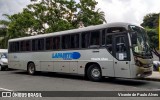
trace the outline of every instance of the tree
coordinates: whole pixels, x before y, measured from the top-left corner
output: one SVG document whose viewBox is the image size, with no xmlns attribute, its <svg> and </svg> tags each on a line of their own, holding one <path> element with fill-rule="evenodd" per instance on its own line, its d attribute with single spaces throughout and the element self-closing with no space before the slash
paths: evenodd
<svg viewBox="0 0 160 100">
<path fill-rule="evenodd" d="M 7 29 L 5 25 L 0 25 L 0 37 L 4 37 L 6 35 L 7 31 Z"/>
<path fill-rule="evenodd" d="M 153 47 L 158 48 L 158 22 L 159 14 L 157 13 L 153 13 L 149 14 L 148 13 L 145 17 L 144 15 L 143 23 L 141 25 L 145 28 L 148 35 L 150 39 L 151 43 L 150 45 Z"/>
<path fill-rule="evenodd" d="M 152 48 L 153 47 L 157 48 L 158 46 L 158 34 L 157 29 L 152 29 L 145 27 L 147 28 L 145 28 L 150 40 L 150 44 Z"/>
<path fill-rule="evenodd" d="M 158 20 L 159 14 L 157 13 L 152 13 L 150 14 L 146 14 L 148 15 L 144 16 L 143 21 L 143 23 L 141 24 L 143 27 L 154 28 L 158 27 Z"/>
<path fill-rule="evenodd" d="M 24 9 L 25 10 L 21 13 L 16 14 L 9 16 L 11 17 L 11 21 L 9 25 L 8 26 L 8 32 L 9 38 L 21 37 L 26 36 L 30 33 L 28 32 L 32 32 L 32 30 L 35 25 L 37 21 L 36 20 L 28 10 Z"/>
<path fill-rule="evenodd" d="M 35 19 L 31 14 L 31 13 L 26 10 L 25 10 L 21 13 L 16 14 L 12 15 L 9 15 L 5 14 L 5 15 L 7 19 L 8 20 L 1 20 L 0 22 L 1 22 L 0 24 L 3 24 L 4 26 L 4 23 L 7 28 L 5 29 L 7 29 L 3 39 L 1 41 L 0 39 L 1 47 L 3 48 L 7 48 L 8 40 L 12 38 L 16 38 L 26 36 L 30 34 L 28 34 L 36 22 L 35 23 Z"/>
<path fill-rule="evenodd" d="M 85 25 L 85 26 L 101 24 L 104 22 L 106 22 L 104 12 L 100 11 L 100 9 L 99 8 L 96 12 L 95 7 L 97 3 L 97 2 L 93 0 L 81 0 L 79 1 L 81 2 L 77 3 L 73 0 L 41 0 L 40 3 L 32 4 L 28 6 L 29 10 L 33 13 L 35 13 L 34 16 L 40 21 L 41 25 L 48 25 L 48 29 L 44 29 L 43 33 L 49 32 L 53 32 L 67 30 L 75 28 L 79 27 L 78 26 L 78 24 L 81 20 Z"/>
<path fill-rule="evenodd" d="M 7 24 L 7 28 L 5 40 L 7 41 L 9 39 L 14 38 L 26 36 L 30 35 L 33 33 L 39 34 L 43 34 L 52 32 L 61 31 L 78 28 L 78 26 L 79 22 L 83 22 L 85 26 L 96 25 L 101 24 L 104 22 L 106 22 L 104 12 L 100 11 L 100 9 L 95 9 L 95 7 L 97 4 L 98 3 L 94 0 L 80 0 L 80 2 L 78 3 L 73 0 L 30 0 L 34 3 L 28 5 L 27 8 L 24 8 L 23 11 L 17 14 L 11 15 L 7 15 L 7 19 L 8 23 Z M 7 46 L 7 42 L 4 45 L 5 48 Z"/>
<path fill-rule="evenodd" d="M 77 4 L 77 8 L 80 9 L 77 15 L 77 20 L 78 22 L 81 21 L 83 22 L 85 26 L 94 25 L 103 24 L 101 23 L 106 22 L 104 12 L 100 11 L 100 10 L 99 8 L 96 12 L 95 9 L 96 4 L 97 6 L 97 2 L 94 0 L 79 0 L 81 1 Z"/>
<path fill-rule="evenodd" d="M 2 27 L 0 29 L 0 48 L 7 48 L 8 39 L 7 32 L 7 28 L 10 22 L 9 20 L 0 20 L 0 24 Z M 6 14 L 3 14 L 3 16 L 4 16 L 8 19 L 10 19 L 10 16 Z"/>
<path fill-rule="evenodd" d="M 0 37 L 2 37 L 6 36 L 7 32 L 7 26 L 9 25 L 9 21 L 7 20 L 0 20 Z M 2 15 L 8 18 L 7 19 L 9 18 L 9 15 L 5 14 Z"/>
</svg>

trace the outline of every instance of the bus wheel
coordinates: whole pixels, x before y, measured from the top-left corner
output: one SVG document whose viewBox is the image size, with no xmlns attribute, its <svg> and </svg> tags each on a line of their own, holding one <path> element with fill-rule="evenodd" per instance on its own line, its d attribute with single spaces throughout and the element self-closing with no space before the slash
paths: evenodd
<svg viewBox="0 0 160 100">
<path fill-rule="evenodd" d="M 35 64 L 33 63 L 29 63 L 28 66 L 27 70 L 30 75 L 36 74 L 35 73 L 36 69 L 35 68 Z"/>
<path fill-rule="evenodd" d="M 3 69 L 1 63 L 0 66 L 0 71 L 4 70 Z"/>
<path fill-rule="evenodd" d="M 93 64 L 90 66 L 89 67 L 87 71 L 87 74 L 88 78 L 92 81 L 96 81 L 94 82 L 99 81 L 103 78 L 102 77 L 101 70 L 97 64 Z"/>
</svg>

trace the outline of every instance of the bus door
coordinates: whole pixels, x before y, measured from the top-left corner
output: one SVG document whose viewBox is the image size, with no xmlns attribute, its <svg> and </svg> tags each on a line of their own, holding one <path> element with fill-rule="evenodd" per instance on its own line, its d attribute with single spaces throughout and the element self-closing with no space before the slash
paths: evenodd
<svg viewBox="0 0 160 100">
<path fill-rule="evenodd" d="M 106 46 L 108 50 L 113 56 L 113 62 L 115 77 L 121 77 L 130 78 L 130 59 L 129 46 L 129 42 L 127 36 L 127 34 L 125 33 L 121 34 L 123 33 L 116 33 L 118 34 L 111 33 L 113 34 L 108 34 L 106 37 Z M 112 46 L 107 46 L 107 41 L 110 40 L 108 41 L 113 43 L 109 45 L 111 45 Z M 111 48 L 108 48 L 109 47 Z M 113 51 L 110 51 L 111 50 Z"/>
</svg>

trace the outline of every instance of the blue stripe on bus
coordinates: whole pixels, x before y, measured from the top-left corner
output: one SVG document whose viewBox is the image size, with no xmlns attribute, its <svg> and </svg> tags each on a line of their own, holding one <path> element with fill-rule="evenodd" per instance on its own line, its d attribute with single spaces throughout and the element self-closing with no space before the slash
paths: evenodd
<svg viewBox="0 0 160 100">
<path fill-rule="evenodd" d="M 81 56 L 82 55 L 78 52 L 72 52 L 62 53 L 58 52 L 60 53 L 54 53 L 52 54 L 52 58 L 63 58 L 61 59 L 66 60 L 79 59 Z"/>
</svg>

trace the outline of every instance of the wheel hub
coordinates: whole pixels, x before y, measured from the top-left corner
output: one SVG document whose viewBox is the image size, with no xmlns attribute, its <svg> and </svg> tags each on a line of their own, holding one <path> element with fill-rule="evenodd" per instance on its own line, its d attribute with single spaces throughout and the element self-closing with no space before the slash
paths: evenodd
<svg viewBox="0 0 160 100">
<path fill-rule="evenodd" d="M 97 69 L 93 69 L 92 72 L 92 76 L 95 77 L 99 77 L 100 75 L 100 71 Z"/>
<path fill-rule="evenodd" d="M 31 65 L 29 70 L 31 74 L 32 73 L 34 72 L 34 67 L 35 66 Z"/>
</svg>

